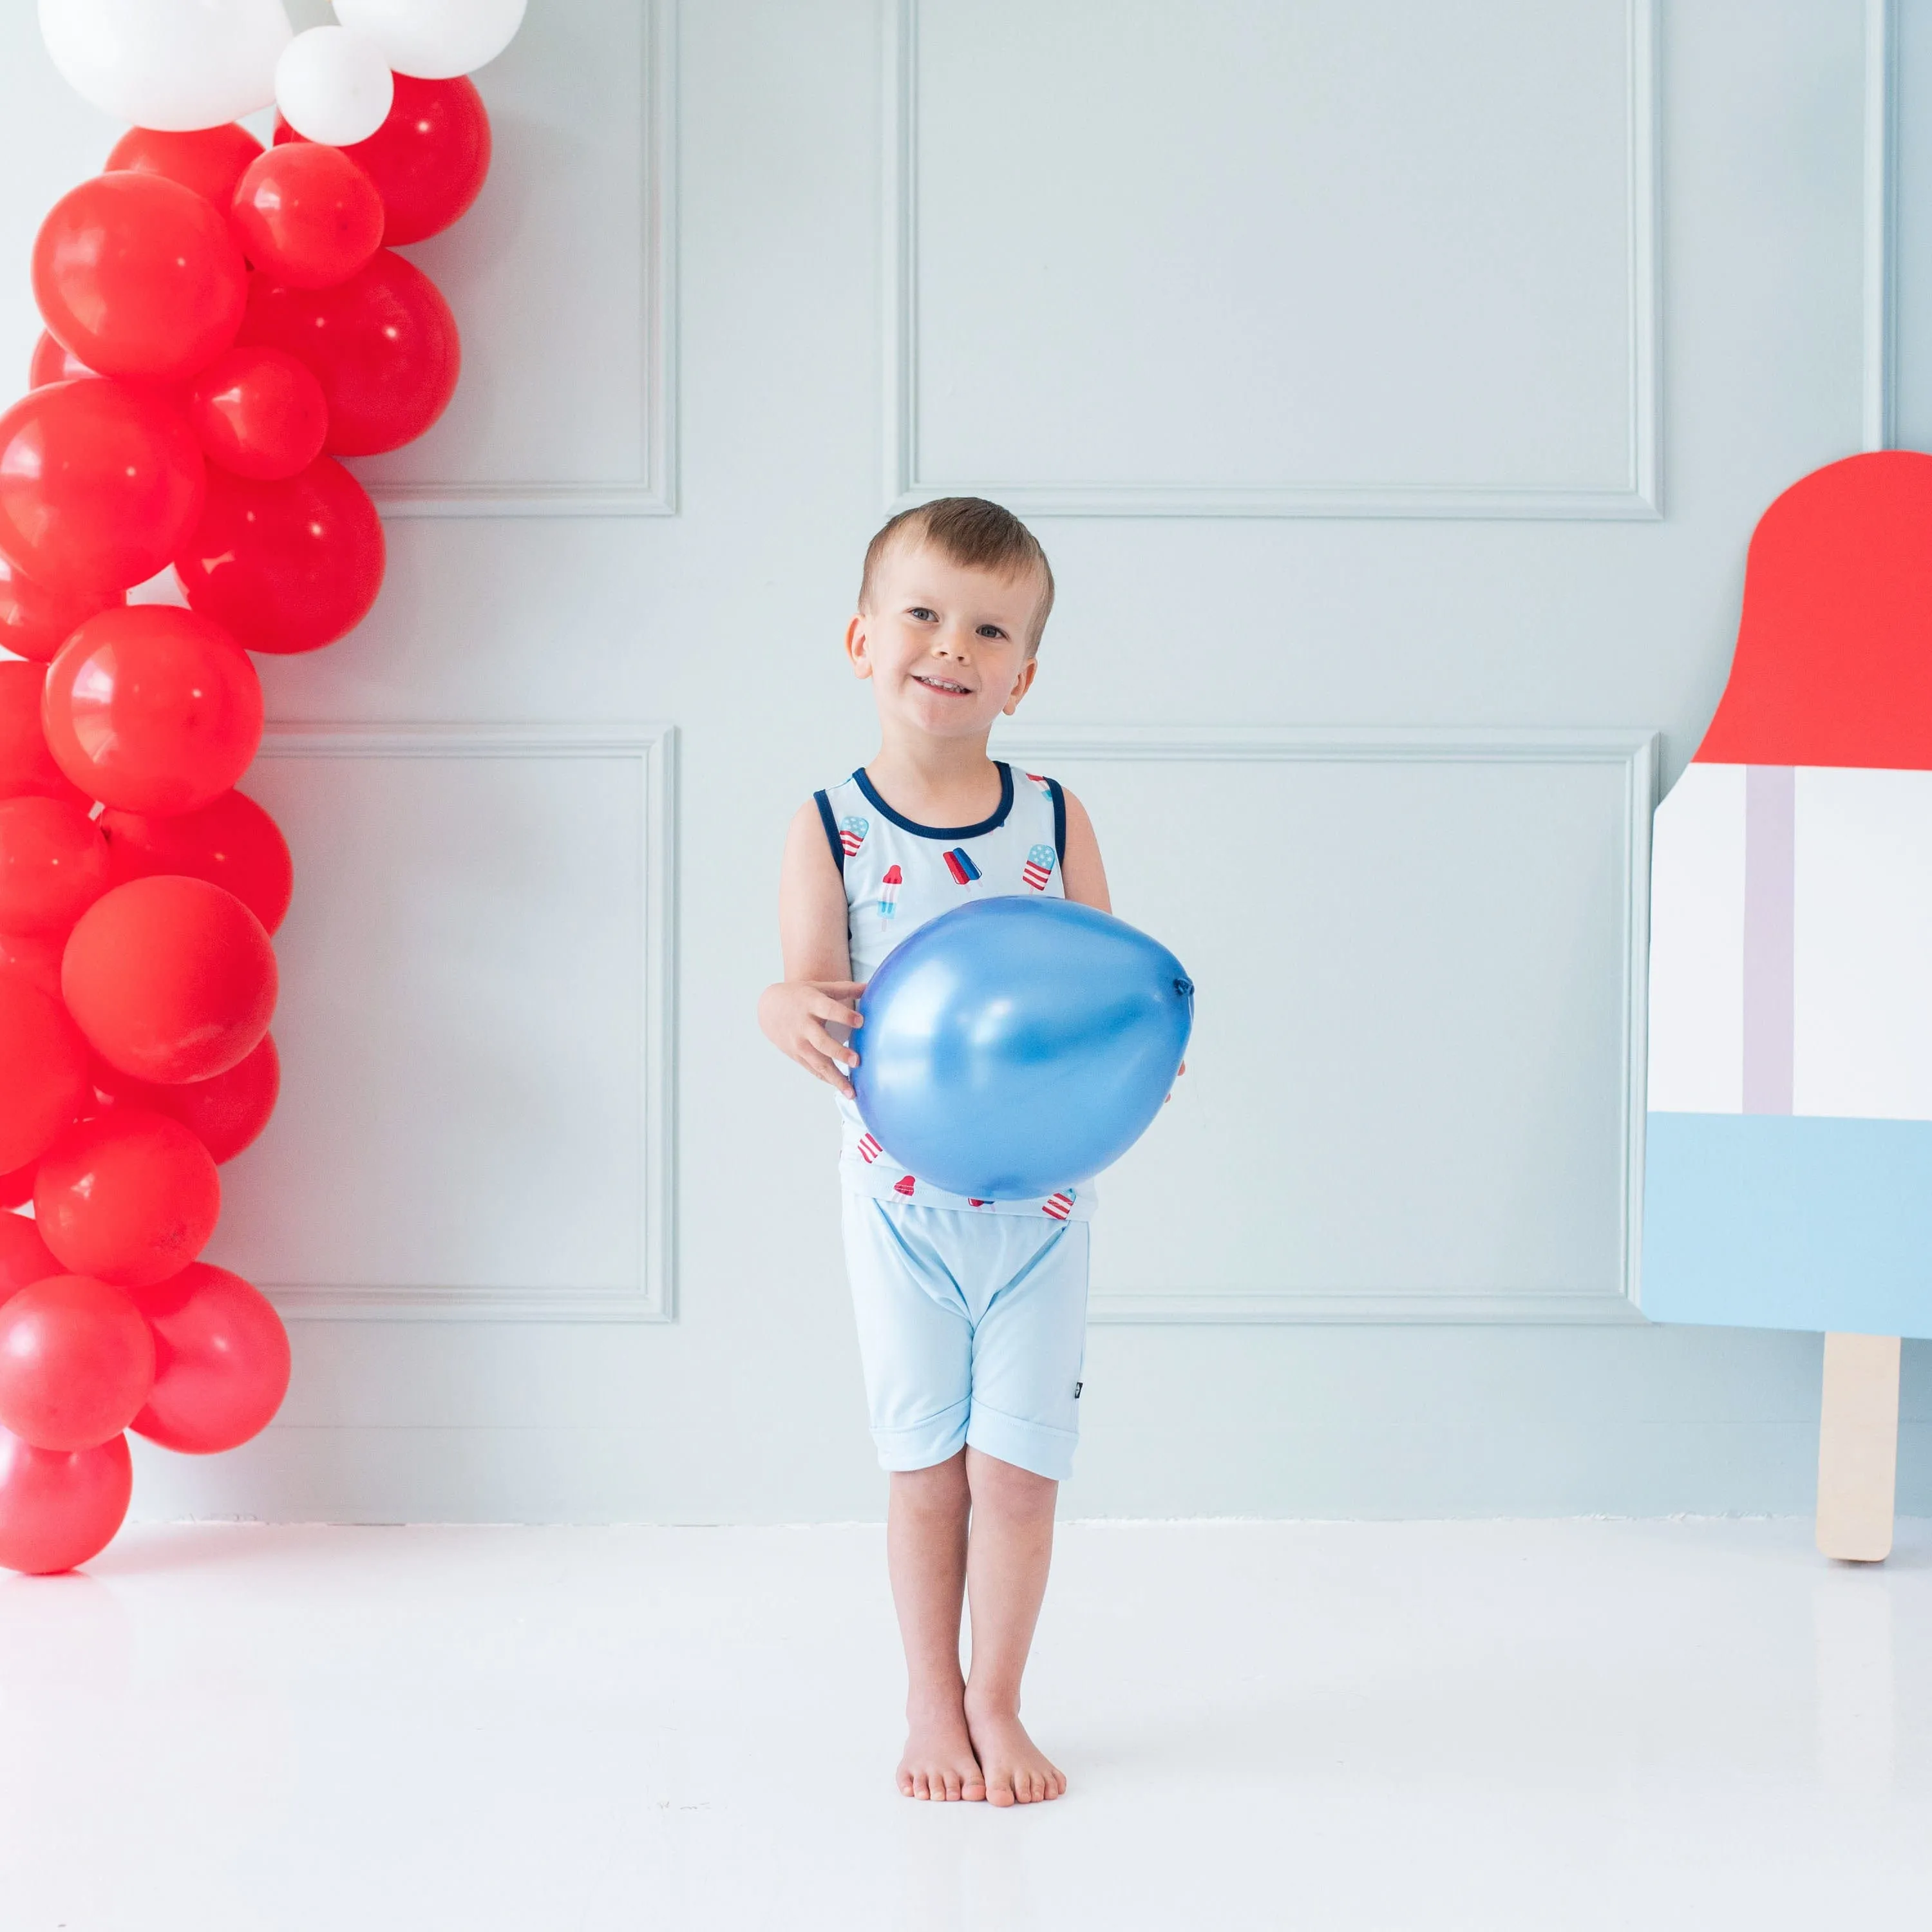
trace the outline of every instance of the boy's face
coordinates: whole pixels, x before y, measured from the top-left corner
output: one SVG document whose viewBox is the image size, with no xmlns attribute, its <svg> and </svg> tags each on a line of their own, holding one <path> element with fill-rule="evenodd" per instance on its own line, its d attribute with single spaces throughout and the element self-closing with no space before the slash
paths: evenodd
<svg viewBox="0 0 1932 1932">
<path fill-rule="evenodd" d="M 984 738 L 998 716 L 1013 712 L 1033 680 L 1037 667 L 1025 647 L 1042 587 L 1030 571 L 1010 578 L 962 566 L 928 545 L 895 544 L 874 573 L 872 608 L 859 613 L 848 626 L 845 645 L 856 676 L 872 680 L 882 721 L 890 719 L 933 736 Z"/>
</svg>

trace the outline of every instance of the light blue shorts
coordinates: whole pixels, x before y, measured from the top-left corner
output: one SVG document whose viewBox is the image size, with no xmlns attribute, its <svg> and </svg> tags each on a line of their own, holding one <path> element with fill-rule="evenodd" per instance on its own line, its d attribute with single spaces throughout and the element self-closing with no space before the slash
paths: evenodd
<svg viewBox="0 0 1932 1932">
<path fill-rule="evenodd" d="M 844 1238 L 868 1395 L 871 1428 L 884 1468 L 914 1471 L 944 1462 L 966 1446 L 1057 1481 L 1069 1476 L 1078 1435 L 1078 1402 L 1083 1366 L 1089 1256 L 1089 1223 L 896 1204 L 849 1192 L 844 1196 Z"/>
</svg>

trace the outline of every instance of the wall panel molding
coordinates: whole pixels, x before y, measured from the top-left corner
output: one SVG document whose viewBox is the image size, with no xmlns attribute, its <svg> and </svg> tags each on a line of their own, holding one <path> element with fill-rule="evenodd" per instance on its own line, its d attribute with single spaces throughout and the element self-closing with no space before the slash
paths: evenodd
<svg viewBox="0 0 1932 1932">
<path fill-rule="evenodd" d="M 464 1283 L 357 1286 L 266 1280 L 256 1283 L 286 1317 L 309 1319 L 670 1322 L 676 1316 L 675 1142 L 676 732 L 670 724 L 368 724 L 290 723 L 268 726 L 260 752 L 263 759 L 471 760 L 508 759 L 631 760 L 641 767 L 643 809 L 638 832 L 643 868 L 644 972 L 638 991 L 643 1078 L 639 1096 L 641 1157 L 640 1279 L 622 1288 L 486 1286 Z"/>
<path fill-rule="evenodd" d="M 950 493 L 990 495 L 1024 515 L 1652 520 L 1661 516 L 1657 46 L 1656 0 L 1627 0 L 1626 196 L 1628 247 L 1628 482 L 1614 489 L 1576 489 L 1532 485 L 1472 488 L 1420 482 L 1342 483 L 1311 478 L 1266 484 L 1182 482 L 1040 483 L 1021 477 L 938 477 L 927 474 L 921 459 L 919 418 L 918 196 L 920 0 L 887 0 L 885 100 L 886 494 L 895 510 Z"/>
<path fill-rule="evenodd" d="M 1868 451 L 1891 448 L 1896 441 L 1897 340 L 1898 0 L 1865 0 L 1863 208 L 1862 446 Z"/>
<path fill-rule="evenodd" d="M 538 482 L 512 478 L 372 484 L 370 493 L 386 518 L 670 516 L 676 513 L 678 368 L 677 364 L 677 0 L 638 0 L 644 12 L 643 64 L 638 81 L 641 114 L 644 226 L 639 241 L 642 258 L 644 328 L 638 345 L 643 368 L 644 472 L 634 480 Z"/>
<path fill-rule="evenodd" d="M 1418 1291 L 1395 1283 L 1370 1291 L 1228 1292 L 1210 1283 L 1178 1283 L 1157 1292 L 1095 1292 L 1089 1306 L 1095 1322 L 1139 1323 L 1627 1324 L 1641 1321 L 1639 1275 L 1646 1082 L 1650 846 L 1660 736 L 1652 730 L 1304 727 L 1067 726 L 1012 730 L 996 738 L 995 752 L 1043 770 L 1060 760 L 1125 764 L 1239 760 L 1391 764 L 1406 763 L 1612 766 L 1622 774 L 1622 878 L 1619 1292 L 1590 1293 L 1553 1289 L 1476 1293 Z"/>
</svg>

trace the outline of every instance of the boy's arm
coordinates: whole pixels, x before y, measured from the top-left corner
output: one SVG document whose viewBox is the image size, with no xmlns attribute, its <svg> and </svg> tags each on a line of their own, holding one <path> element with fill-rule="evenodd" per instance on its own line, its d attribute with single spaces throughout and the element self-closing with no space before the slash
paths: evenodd
<svg viewBox="0 0 1932 1932">
<path fill-rule="evenodd" d="M 1108 913 L 1112 909 L 1106 872 L 1090 816 L 1076 797 L 1063 788 L 1066 818 L 1063 880 L 1066 898 Z"/>
<path fill-rule="evenodd" d="M 802 1066 L 849 1096 L 854 1092 L 845 1070 L 858 1064 L 858 1055 L 826 1031 L 828 1022 L 856 1028 L 863 1022 L 850 1002 L 862 988 L 851 980 L 844 885 L 827 845 L 815 802 L 808 801 L 795 815 L 788 833 L 781 878 L 780 932 L 785 979 L 766 988 L 759 1002 L 760 1027 L 772 1043 Z"/>
</svg>

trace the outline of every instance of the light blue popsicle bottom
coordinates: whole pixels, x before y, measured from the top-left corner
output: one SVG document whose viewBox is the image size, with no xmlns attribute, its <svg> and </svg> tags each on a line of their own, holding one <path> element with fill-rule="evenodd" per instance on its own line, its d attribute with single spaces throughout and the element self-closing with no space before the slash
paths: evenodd
<svg viewBox="0 0 1932 1932">
<path fill-rule="evenodd" d="M 1641 1295 L 1643 1313 L 1654 1321 L 1915 1336 L 1932 1335 L 1932 1122 L 1816 1117 L 1652 1112 L 1648 1117 Z"/>
</svg>

